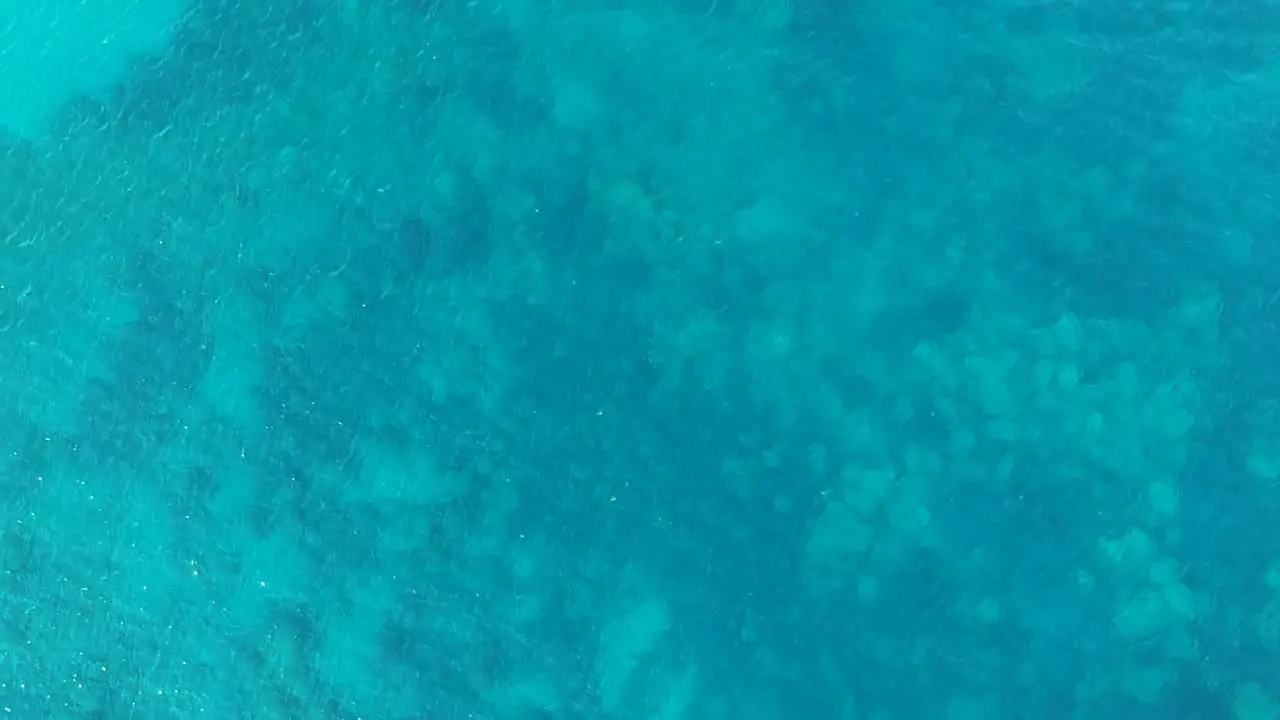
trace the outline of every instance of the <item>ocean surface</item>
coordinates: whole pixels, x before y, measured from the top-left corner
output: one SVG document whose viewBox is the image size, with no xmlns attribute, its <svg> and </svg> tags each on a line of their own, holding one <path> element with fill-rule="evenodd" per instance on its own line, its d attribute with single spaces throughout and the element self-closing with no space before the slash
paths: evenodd
<svg viewBox="0 0 1280 720">
<path fill-rule="evenodd" d="M 1272 720 L 1280 713 L 1280 4 L 1258 0 L 975 0 L 0 0 L 0 715 L 30 720 Z"/>
</svg>

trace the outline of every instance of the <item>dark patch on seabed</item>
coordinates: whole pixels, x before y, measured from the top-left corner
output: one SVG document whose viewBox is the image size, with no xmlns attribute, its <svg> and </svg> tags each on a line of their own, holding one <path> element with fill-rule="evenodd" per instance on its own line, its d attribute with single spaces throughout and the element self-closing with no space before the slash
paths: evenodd
<svg viewBox="0 0 1280 720">
<path fill-rule="evenodd" d="M 167 52 L 139 68 L 135 79 L 121 91 L 122 120 L 149 123 L 158 129 L 166 127 L 182 114 L 182 108 L 192 103 L 219 106 L 244 104 L 263 94 L 269 94 L 288 67 L 290 56 L 306 43 L 309 33 L 319 19 L 321 10 L 313 0 L 294 0 L 271 4 L 271 11 L 264 16 L 248 10 L 238 0 L 198 0 L 179 29 Z"/>
<path fill-rule="evenodd" d="M 132 289 L 139 306 L 139 319 L 129 327 L 123 339 L 110 348 L 112 364 L 109 376 L 93 383 L 93 391 L 84 401 L 88 432 L 84 440 L 86 447 L 104 448 L 131 459 L 149 451 L 149 444 L 163 441 L 167 432 L 176 431 L 176 414 L 195 390 L 211 360 L 211 349 L 202 334 L 201 314 L 204 306 L 197 293 L 178 286 L 175 279 L 166 278 L 162 259 L 144 251 L 134 259 L 128 277 L 134 283 Z"/>
<path fill-rule="evenodd" d="M 460 169 L 456 176 L 459 187 L 456 205 L 440 210 L 437 217 L 405 216 L 395 221 L 373 226 L 375 237 L 361 261 L 370 263 L 373 274 L 397 270 L 406 271 L 412 279 L 425 280 L 466 273 L 478 269 L 490 260 L 493 252 L 491 230 L 492 214 L 487 196 L 480 184 L 468 173 Z"/>
<path fill-rule="evenodd" d="M 1181 560 L 1208 585 L 1236 595 L 1247 592 L 1255 583 L 1257 574 L 1268 558 L 1280 553 L 1280 537 L 1259 530 L 1274 527 L 1280 520 L 1280 499 L 1261 491 L 1267 484 L 1252 475 L 1247 468 L 1249 427 L 1242 419 L 1232 419 L 1212 432 L 1198 448 L 1192 469 L 1185 474 L 1180 485 L 1180 526 L 1184 539 Z"/>
</svg>

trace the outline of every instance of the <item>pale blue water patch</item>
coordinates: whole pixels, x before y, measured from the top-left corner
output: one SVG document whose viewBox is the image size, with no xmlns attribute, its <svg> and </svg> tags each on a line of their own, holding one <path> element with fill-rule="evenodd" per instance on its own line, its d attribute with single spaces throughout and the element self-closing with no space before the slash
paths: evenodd
<svg viewBox="0 0 1280 720">
<path fill-rule="evenodd" d="M 108 92 L 128 79 L 134 61 L 164 52 L 189 7 L 188 0 L 106 0 L 95 2 L 72 0 L 7 1 L 0 4 L 0 122 L 0 126 L 22 137 L 37 137 L 48 130 L 57 113 L 79 97 Z"/>
</svg>

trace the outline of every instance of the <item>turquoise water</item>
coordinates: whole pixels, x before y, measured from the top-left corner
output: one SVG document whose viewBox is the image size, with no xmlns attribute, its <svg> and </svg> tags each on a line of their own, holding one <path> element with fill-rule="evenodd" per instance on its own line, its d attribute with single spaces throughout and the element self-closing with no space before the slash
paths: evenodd
<svg viewBox="0 0 1280 720">
<path fill-rule="evenodd" d="M 695 720 L 1280 719 L 1280 334 L 1276 34 L 1280 13 L 1268 4 L 1176 3 L 704 0 L 292 0 L 102 0 L 88 16 L 71 1 L 0 6 L 0 440 L 0 707 L 12 717 L 48 719 Z"/>
</svg>

